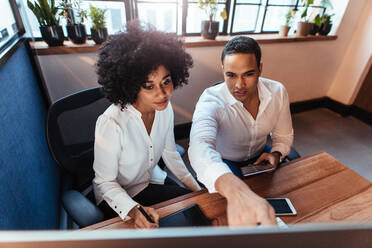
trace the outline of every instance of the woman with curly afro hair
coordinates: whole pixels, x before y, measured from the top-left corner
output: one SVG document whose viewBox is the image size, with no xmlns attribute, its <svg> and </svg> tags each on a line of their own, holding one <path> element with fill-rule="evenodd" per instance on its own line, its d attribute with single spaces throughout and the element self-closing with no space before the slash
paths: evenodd
<svg viewBox="0 0 372 248">
<path fill-rule="evenodd" d="M 95 177 L 93 181 L 94 191 L 97 203 L 105 214 L 105 218 L 110 218 L 118 215 L 124 220 L 130 217 L 134 219 L 135 228 L 153 228 L 158 226 L 159 215 L 153 208 L 143 207 L 152 219 L 153 223 L 147 220 L 139 210 L 140 205 L 148 206 L 200 189 L 199 185 L 187 169 L 176 148 L 173 130 L 173 112 L 170 100 L 173 89 L 186 84 L 189 76 L 188 70 L 192 65 L 192 57 L 186 53 L 177 36 L 157 31 L 149 27 L 145 30 L 137 21 L 127 24 L 127 31 L 113 36 L 101 47 L 97 64 L 98 83 L 102 85 L 106 97 L 112 104 L 97 120 L 95 133 L 94 164 Z M 162 157 L 166 165 L 172 172 L 188 189 L 181 187 L 167 176 L 166 172 L 161 169 L 157 164 Z"/>
</svg>

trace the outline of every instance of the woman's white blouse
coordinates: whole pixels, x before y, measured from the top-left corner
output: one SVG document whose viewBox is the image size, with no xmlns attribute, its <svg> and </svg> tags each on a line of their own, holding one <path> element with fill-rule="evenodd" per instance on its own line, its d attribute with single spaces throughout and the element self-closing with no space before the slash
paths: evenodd
<svg viewBox="0 0 372 248">
<path fill-rule="evenodd" d="M 176 149 L 173 130 L 174 124 L 173 120 L 174 116 L 170 102 L 164 111 L 156 111 L 154 120 L 150 135 L 148 135 L 146 128 L 141 118 L 141 113 L 131 105 L 127 105 L 122 111 L 120 106 L 112 104 L 97 120 L 95 132 L 94 159 L 93 167 L 95 172 L 95 177 L 93 181 L 93 186 L 97 204 L 98 206 L 104 199 L 114 211 L 115 210 L 122 219 L 126 217 L 128 212 L 137 204 L 132 198 L 137 194 L 147 187 L 149 183 L 158 184 L 163 184 L 167 174 L 156 164 L 162 156 L 166 165 L 176 177 L 180 179 L 185 186 L 194 191 L 201 189 L 196 181 L 187 169 L 182 159 Z"/>
</svg>

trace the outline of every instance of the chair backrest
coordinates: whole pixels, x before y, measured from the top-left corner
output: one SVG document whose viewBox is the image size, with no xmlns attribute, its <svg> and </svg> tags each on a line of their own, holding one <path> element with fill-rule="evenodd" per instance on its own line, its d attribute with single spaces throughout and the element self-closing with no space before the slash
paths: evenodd
<svg viewBox="0 0 372 248">
<path fill-rule="evenodd" d="M 65 97 L 59 100 L 50 106 L 47 119 L 47 138 L 49 147 L 53 157 L 58 164 L 66 171 L 74 177 L 73 188 L 80 191 L 84 189 L 91 184 L 94 174 L 92 167 L 94 158 L 94 135 L 96 120 L 108 107 L 110 103 L 104 96 L 101 87 L 81 91 Z"/>
</svg>

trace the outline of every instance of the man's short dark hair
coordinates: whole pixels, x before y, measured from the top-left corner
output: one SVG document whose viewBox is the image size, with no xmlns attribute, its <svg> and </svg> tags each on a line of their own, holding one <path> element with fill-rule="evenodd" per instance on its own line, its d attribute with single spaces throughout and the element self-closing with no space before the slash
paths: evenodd
<svg viewBox="0 0 372 248">
<path fill-rule="evenodd" d="M 247 54 L 251 53 L 255 55 L 257 63 L 258 68 L 259 67 L 261 60 L 261 51 L 260 47 L 256 41 L 252 38 L 244 36 L 237 36 L 239 37 L 235 37 L 228 42 L 225 46 L 222 53 L 221 58 L 222 65 L 226 55 L 238 53 L 247 53 Z"/>
</svg>

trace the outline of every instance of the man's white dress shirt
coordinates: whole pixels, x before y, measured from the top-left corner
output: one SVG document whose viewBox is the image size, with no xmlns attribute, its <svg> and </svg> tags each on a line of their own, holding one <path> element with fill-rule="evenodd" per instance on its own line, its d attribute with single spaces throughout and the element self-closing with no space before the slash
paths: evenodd
<svg viewBox="0 0 372 248">
<path fill-rule="evenodd" d="M 201 96 L 195 108 L 190 136 L 190 145 L 188 153 L 191 164 L 197 175 L 198 180 L 204 184 L 211 193 L 216 192 L 214 185 L 217 178 L 226 173 L 232 172 L 229 168 L 222 160 L 222 158 L 234 161 L 245 161 L 259 155 L 264 148 L 267 141 L 267 137 L 271 132 L 272 142 L 272 147 L 271 151 L 279 151 L 283 157 L 289 154 L 293 139 L 293 132 L 290 112 L 288 95 L 283 85 L 278 82 L 263 78 L 259 78 L 258 87 L 258 92 L 260 103 L 256 121 L 249 112 L 243 107 L 243 103 L 237 100 L 228 90 L 226 82 L 206 89 Z"/>
<path fill-rule="evenodd" d="M 173 122 L 174 115 L 170 102 L 164 111 L 156 111 L 155 116 L 150 135 L 149 136 L 141 117 L 141 113 L 131 105 L 127 105 L 122 111 L 121 107 L 113 104 L 99 117 L 96 123 L 95 135 L 94 158 L 94 165 L 95 177 L 93 181 L 93 186 L 96 199 L 98 205 L 104 200 L 108 203 L 111 208 L 116 211 L 123 220 L 129 211 L 137 204 L 132 198 L 148 186 L 149 183 L 158 184 L 163 184 L 167 174 L 156 164 L 162 156 L 167 167 L 190 189 L 195 191 L 200 189 L 200 187 L 187 169 L 182 159 L 176 149 L 173 130 L 174 126 Z"/>
</svg>

